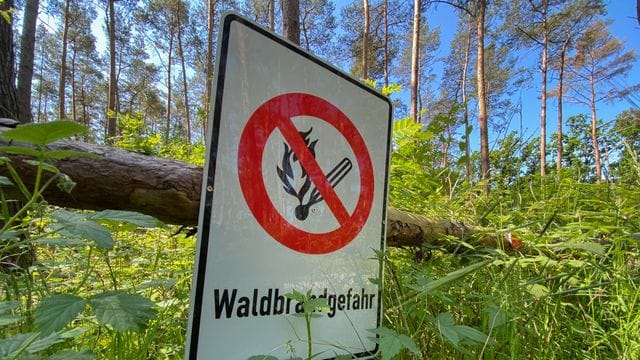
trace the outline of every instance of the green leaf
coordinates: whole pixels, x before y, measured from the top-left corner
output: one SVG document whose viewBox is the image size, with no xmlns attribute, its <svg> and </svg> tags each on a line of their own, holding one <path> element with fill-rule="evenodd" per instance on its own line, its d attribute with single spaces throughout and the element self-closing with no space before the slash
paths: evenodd
<svg viewBox="0 0 640 360">
<path fill-rule="evenodd" d="M 480 331 L 474 328 L 468 326 L 462 325 L 455 325 L 455 329 L 459 336 L 464 340 L 468 340 L 475 343 L 485 343 L 494 344 L 495 340 L 491 339 L 486 335 Z"/>
<path fill-rule="evenodd" d="M 61 174 L 58 181 L 57 186 L 60 190 L 70 194 L 74 187 L 75 188 L 76 184 L 69 176 L 65 174 Z"/>
<path fill-rule="evenodd" d="M 43 170 L 56 174 L 59 173 L 59 169 L 53 165 L 45 162 L 40 163 L 38 160 L 22 160 L 26 163 L 35 167 L 42 165 Z"/>
<path fill-rule="evenodd" d="M 28 346 L 34 342 L 40 334 L 38 333 L 21 333 L 12 337 L 5 339 L 0 340 L 0 359 L 14 359 L 26 350 Z"/>
<path fill-rule="evenodd" d="M 309 299 L 303 303 L 303 308 L 305 313 L 313 313 L 314 311 L 323 312 L 327 312 L 331 311 L 326 298 L 315 298 L 313 299 Z"/>
<path fill-rule="evenodd" d="M 13 186 L 13 182 L 8 178 L 4 176 L 0 176 L 0 186 Z"/>
<path fill-rule="evenodd" d="M 460 269 L 454 271 L 450 273 L 439 279 L 422 284 L 416 285 L 411 287 L 421 292 L 425 295 L 427 295 L 432 292 L 465 276 L 487 265 L 493 261 L 491 260 L 484 261 L 478 262 Z M 411 299 L 407 300 L 411 302 Z"/>
<path fill-rule="evenodd" d="M 110 326 L 114 329 L 122 332 L 129 331 L 138 332 L 146 328 L 148 322 L 156 317 L 156 312 L 154 309 L 154 303 L 146 298 L 138 295 L 131 295 L 121 291 L 110 291 L 91 297 L 90 301 L 97 319 L 101 326 Z"/>
<path fill-rule="evenodd" d="M 48 358 L 48 360 L 93 360 L 98 359 L 89 350 L 85 349 L 84 351 L 78 352 L 70 350 L 64 350 L 53 355 Z"/>
<path fill-rule="evenodd" d="M 86 300 L 80 297 L 68 294 L 60 294 L 47 297 L 40 302 L 35 312 L 36 324 L 44 336 L 62 329 L 66 324 L 75 319 L 84 308 Z"/>
<path fill-rule="evenodd" d="M 97 246 L 104 249 L 113 249 L 113 241 L 110 231 L 103 226 L 93 221 L 87 220 L 81 215 L 64 210 L 61 210 L 51 215 L 57 221 L 61 227 L 57 229 L 60 234 L 75 237 L 79 237 L 95 241 Z"/>
<path fill-rule="evenodd" d="M 300 302 L 304 302 L 305 300 L 305 295 L 301 293 L 294 289 L 290 292 L 284 295 L 288 298 Z"/>
<path fill-rule="evenodd" d="M 536 298 L 540 298 L 549 294 L 550 290 L 545 286 L 540 284 L 532 284 L 527 286 L 527 291 Z"/>
<path fill-rule="evenodd" d="M 92 153 L 81 152 L 68 150 L 53 150 L 44 152 L 44 157 L 47 158 L 59 160 L 71 157 L 78 157 L 95 158 L 99 156 Z"/>
<path fill-rule="evenodd" d="M 160 226 L 161 222 L 155 218 L 151 216 L 135 212 L 130 211 L 110 210 L 105 210 L 93 213 L 86 217 L 89 219 L 96 220 L 104 220 L 127 223 L 135 225 L 140 227 L 144 227 L 151 228 Z"/>
<path fill-rule="evenodd" d="M 20 304 L 18 301 L 3 301 L 5 302 L 0 302 L 0 314 L 4 314 L 9 312 L 18 308 Z"/>
<path fill-rule="evenodd" d="M 0 152 L 17 155 L 23 155 L 35 157 L 39 157 L 41 153 L 40 151 L 31 148 L 18 146 L 0 146 Z"/>
<path fill-rule="evenodd" d="M 581 243 L 573 242 L 562 242 L 564 243 L 551 244 L 547 244 L 544 246 L 551 248 L 560 250 L 569 249 L 581 250 L 593 253 L 593 254 L 602 256 L 606 254 L 606 249 L 604 245 L 598 243 L 592 242 L 579 242 Z"/>
<path fill-rule="evenodd" d="M 11 140 L 25 142 L 40 146 L 43 146 L 60 139 L 66 138 L 85 131 L 85 127 L 73 121 L 52 121 L 54 122 L 26 124 L 21 125 L 14 129 L 4 131 L 1 136 L 8 140 Z"/>
<path fill-rule="evenodd" d="M 379 344 L 380 353 L 383 360 L 390 360 L 404 349 L 406 349 L 419 356 L 419 349 L 413 340 L 409 337 L 403 334 L 397 334 L 394 330 L 383 327 L 367 330 L 380 336 L 376 338 L 370 337 L 371 340 Z"/>
<path fill-rule="evenodd" d="M 21 317 L 18 315 L 5 314 L 1 314 L 0 317 L 0 326 L 5 326 L 14 324 L 20 321 Z"/>
<path fill-rule="evenodd" d="M 52 333 L 48 336 L 35 341 L 28 346 L 27 351 L 31 353 L 36 353 L 45 350 L 58 343 L 65 341 L 65 339 L 60 338 L 57 333 Z"/>
<path fill-rule="evenodd" d="M 267 355 L 255 355 L 250 357 L 246 360 L 280 360 L 276 357 Z"/>
<path fill-rule="evenodd" d="M 451 343 L 455 346 L 459 345 L 460 338 L 458 332 L 456 331 L 455 324 L 452 313 L 440 313 L 436 319 L 436 325 L 442 337 Z"/>
<path fill-rule="evenodd" d="M 86 244 L 85 242 L 79 239 L 73 238 L 40 238 L 32 241 L 32 243 L 37 244 L 52 246 L 69 247 L 82 246 Z"/>
</svg>

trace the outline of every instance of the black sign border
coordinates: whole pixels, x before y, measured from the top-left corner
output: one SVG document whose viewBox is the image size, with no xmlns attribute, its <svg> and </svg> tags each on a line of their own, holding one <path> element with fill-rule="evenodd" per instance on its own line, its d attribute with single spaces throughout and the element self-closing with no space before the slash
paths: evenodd
<svg viewBox="0 0 640 360">
<path fill-rule="evenodd" d="M 384 101 L 388 103 L 387 159 L 386 157 L 384 190 L 386 195 L 388 188 L 388 179 L 391 149 L 392 117 L 392 104 L 389 98 L 383 95 L 376 90 L 364 84 L 290 42 L 272 33 L 235 13 L 227 13 L 223 18 L 223 27 L 218 52 L 218 65 L 215 102 L 212 128 L 210 132 L 211 142 L 208 167 L 206 177 L 204 212 L 198 225 L 200 250 L 196 265 L 197 270 L 191 322 L 189 345 L 189 360 L 198 360 L 198 346 L 207 259 L 209 248 L 209 233 L 214 191 L 209 191 L 214 185 L 223 95 L 231 24 L 235 21 L 258 33 L 322 67 Z M 381 260 L 379 268 L 378 302 L 377 327 L 381 326 L 382 298 L 383 262 Z M 378 352 L 379 346 L 377 343 L 374 349 L 354 355 L 356 359 L 373 356 Z M 387 196 L 383 197 L 383 225 L 387 218 Z M 386 225 L 382 227 L 380 249 L 384 249 L 386 233 Z M 321 360 L 331 360 L 336 358 L 329 358 Z"/>
</svg>

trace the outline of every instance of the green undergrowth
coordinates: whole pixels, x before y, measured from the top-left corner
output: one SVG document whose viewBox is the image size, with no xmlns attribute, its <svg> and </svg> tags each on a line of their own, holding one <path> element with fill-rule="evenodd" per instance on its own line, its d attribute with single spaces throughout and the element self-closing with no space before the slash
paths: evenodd
<svg viewBox="0 0 640 360">
<path fill-rule="evenodd" d="M 436 151 L 428 146 L 435 132 L 417 128 L 408 122 L 396 122 L 389 202 L 396 208 L 483 227 L 489 233 L 503 237 L 508 233 L 522 243 L 518 251 L 506 245 L 484 248 L 474 238 L 458 239 L 443 236 L 442 240 L 456 246 L 386 249 L 383 326 L 369 331 L 377 336 L 382 359 L 640 359 L 640 183 L 583 183 L 570 171 L 541 178 L 536 175 L 521 175 L 493 187 L 489 197 L 482 195 L 482 184 L 471 185 L 454 170 L 432 170 Z M 52 166 L 49 160 L 78 155 L 69 153 L 45 153 L 44 144 L 82 130 L 67 123 L 35 135 L 9 134 L 17 141 L 32 143 L 31 151 L 8 146 L 0 151 L 30 155 L 39 177 L 35 188 L 26 188 L 7 157 L 0 158 L 11 177 L 0 177 L 3 223 L 0 232 L 0 359 L 183 359 L 191 281 L 196 239 L 145 215 L 118 211 L 78 211 L 47 206 L 41 189 L 58 185 L 71 190 L 74 183 Z M 8 193 L 18 190 L 24 199 L 16 214 L 9 211 Z M 239 347 L 251 339 L 238 339 Z"/>
</svg>

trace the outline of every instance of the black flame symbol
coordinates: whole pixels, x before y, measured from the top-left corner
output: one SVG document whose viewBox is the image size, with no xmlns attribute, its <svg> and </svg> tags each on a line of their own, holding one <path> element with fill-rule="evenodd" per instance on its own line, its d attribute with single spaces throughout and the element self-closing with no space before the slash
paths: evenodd
<svg viewBox="0 0 640 360">
<path fill-rule="evenodd" d="M 297 198 L 299 204 L 295 210 L 296 219 L 305 220 L 308 216 L 309 211 L 312 206 L 324 200 L 316 187 L 312 186 L 312 182 L 303 166 L 299 164 L 302 171 L 300 179 L 304 179 L 302 186 L 297 191 L 291 183 L 294 179 L 293 168 L 294 163 L 298 162 L 298 159 L 286 142 L 284 143 L 284 153 L 281 164 L 282 168 L 277 166 L 277 173 L 283 184 L 284 190 L 289 194 Z M 351 160 L 345 157 L 326 175 L 331 186 L 335 188 L 352 168 L 352 164 Z M 299 132 L 303 139 L 307 147 L 315 158 L 316 154 L 315 149 L 319 139 L 311 141 L 309 136 L 314 128 L 310 128 L 307 132 Z M 304 202 L 305 195 L 310 191 L 311 191 L 306 202 Z"/>
</svg>

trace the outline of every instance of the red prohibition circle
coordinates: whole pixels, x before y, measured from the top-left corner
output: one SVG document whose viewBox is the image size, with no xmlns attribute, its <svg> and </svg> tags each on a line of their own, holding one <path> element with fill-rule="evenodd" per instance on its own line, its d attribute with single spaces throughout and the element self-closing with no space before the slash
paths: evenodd
<svg viewBox="0 0 640 360">
<path fill-rule="evenodd" d="M 374 180 L 372 163 L 365 142 L 357 129 L 344 113 L 328 101 L 313 95 L 302 93 L 288 93 L 271 98 L 260 106 L 251 116 L 243 129 L 238 148 L 238 176 L 244 198 L 252 214 L 265 231 L 278 242 L 291 249 L 305 254 L 325 254 L 341 249 L 352 241 L 365 225 L 371 211 L 374 191 Z M 268 195 L 262 173 L 264 148 L 269 137 L 276 128 L 280 131 L 323 198 L 325 202 L 340 225 L 334 230 L 324 233 L 312 233 L 302 230 L 288 222 L 275 208 Z M 360 190 L 358 200 L 354 211 L 350 213 L 329 183 L 325 174 L 293 124 L 292 119 L 296 116 L 311 116 L 325 121 L 339 131 L 351 147 L 356 158 L 360 175 Z"/>
</svg>

